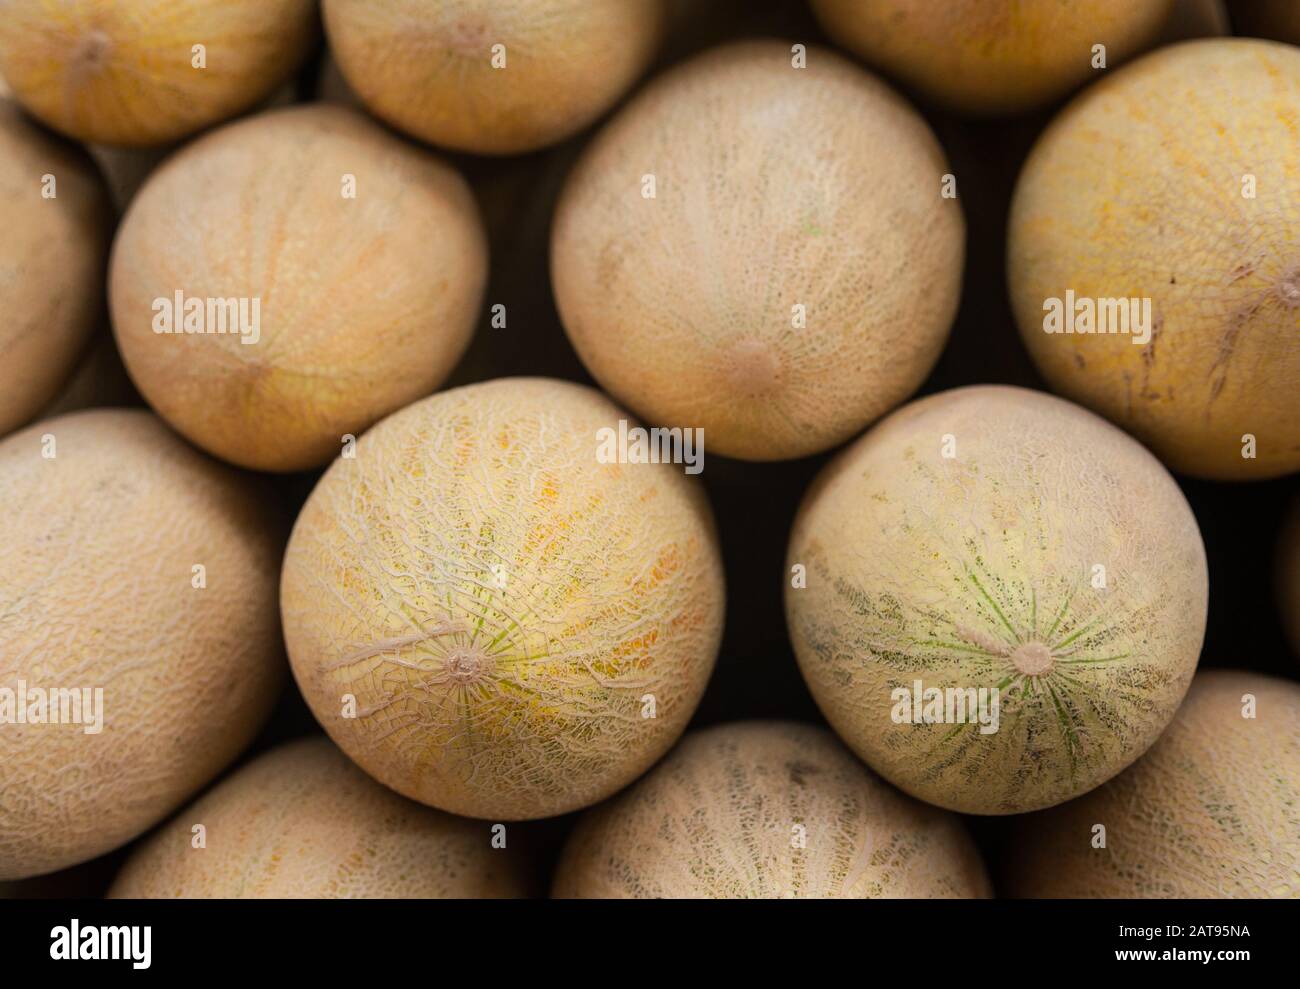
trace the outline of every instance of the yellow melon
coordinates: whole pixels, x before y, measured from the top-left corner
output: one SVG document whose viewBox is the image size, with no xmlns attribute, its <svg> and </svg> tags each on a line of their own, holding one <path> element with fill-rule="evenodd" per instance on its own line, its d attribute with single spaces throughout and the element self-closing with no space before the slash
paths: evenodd
<svg viewBox="0 0 1300 989">
<path fill-rule="evenodd" d="M 1008 265 L 1011 295 L 1022 338 L 1053 389 L 1101 413 L 1139 438 L 1176 471 L 1217 479 L 1264 479 L 1300 469 L 1300 207 L 1300 157 L 1295 153 L 1300 84 L 1300 49 L 1254 39 L 1212 39 L 1176 45 L 1147 56 L 1087 90 L 1054 121 L 1032 152 L 1017 185 L 1009 223 Z M 1053 323 L 1056 310 L 1075 318 Z M 1105 326 L 1112 333 L 1076 332 Z"/>
<path fill-rule="evenodd" d="M 532 879 L 506 832 L 506 848 L 494 848 L 490 825 L 457 818 L 406 800 L 370 779 L 324 737 L 296 741 L 267 753 L 230 776 L 154 833 L 133 853 L 109 891 L 110 898 L 492 898 L 526 896 Z"/>
<path fill-rule="evenodd" d="M 787 618 L 799 665 L 819 707 L 847 744 L 876 771 L 906 792 L 940 806 L 970 813 L 1005 815 L 1049 806 L 1086 792 L 1119 772 L 1149 747 L 1173 716 L 1195 670 L 1205 628 L 1208 586 L 1205 553 L 1195 520 L 1177 485 L 1155 458 L 1124 433 L 1083 409 L 1046 394 L 1010 387 L 980 386 L 949 391 L 909 404 L 880 423 L 823 470 L 797 516 L 788 554 Z"/>
<path fill-rule="evenodd" d="M 638 78 L 655 55 L 666 20 L 663 0 L 393 0 L 380 6 L 365 0 L 324 0 L 323 13 L 331 50 L 348 84 L 377 116 L 421 140 L 477 153 L 514 154 L 549 145 L 582 129 L 610 107 Z"/>
<path fill-rule="evenodd" d="M 547 379 L 501 379 L 437 394 L 386 419 L 360 439 L 353 459 L 338 459 L 322 478 L 298 517 L 286 556 L 281 591 L 283 622 L 293 671 L 311 709 L 337 743 L 372 776 L 401 793 L 452 813 L 503 820 L 552 816 L 595 803 L 626 785 L 659 758 L 681 734 L 703 691 L 719 646 L 724 599 L 721 563 L 708 502 L 677 464 L 598 460 L 599 430 L 617 429 L 624 414 L 594 389 Z"/>
<path fill-rule="evenodd" d="M 813 10 L 830 39 L 937 103 L 962 112 L 985 115 L 1020 112 L 1058 99 L 1093 75 L 1094 45 L 1104 45 L 1107 68 L 1150 45 L 1169 16 L 1173 0 L 1090 0 L 1085 5 L 1067 0 L 892 0 L 811 0 Z"/>
<path fill-rule="evenodd" d="M 0 442 L 0 499 L 6 507 L 0 532 L 0 880 L 59 870 L 118 847 L 164 818 L 216 775 L 250 741 L 275 702 L 284 675 L 274 595 L 283 535 L 260 484 L 192 450 L 147 411 L 99 410 L 45 420 Z"/>
<path fill-rule="evenodd" d="M 208 451 L 241 466 L 285 472 L 319 465 L 341 449 L 344 435 L 357 434 L 386 414 L 429 393 L 448 376 L 472 335 L 486 279 L 486 240 L 472 195 L 461 177 L 434 154 L 404 143 L 357 113 L 339 107 L 316 105 L 273 112 L 226 126 L 189 145 L 152 175 L 131 206 L 114 246 L 109 282 L 114 329 L 128 369 L 146 399 L 174 428 Z M 158 332 L 162 316 L 170 316 L 172 333 Z"/>
<path fill-rule="evenodd" d="M 48 125 L 81 141 L 130 146 L 147 146 L 169 143 L 246 110 L 263 100 L 293 73 L 318 32 L 315 0 L 0 0 L 0 69 L 19 102 Z"/>
<path fill-rule="evenodd" d="M 860 764 L 825 729 L 783 722 L 741 722 L 692 733 L 651 773 L 613 800 L 586 813 L 570 837 L 555 877 L 553 895 L 568 898 L 953 898 L 990 896 L 991 890 L 980 855 L 957 817 L 899 794 Z"/>
<path fill-rule="evenodd" d="M 104 274 L 111 217 L 107 191 L 93 164 L 80 150 L 53 137 L 27 120 L 12 102 L 0 99 L 0 225 L 5 233 L 0 238 L 0 398 L 0 436 L 27 422 L 52 400 L 73 371 L 102 315 Z"/>
<path fill-rule="evenodd" d="M 1213 669 L 1198 675 L 1171 725 L 1143 759 L 1104 786 L 1073 802 L 1020 820 L 1007 860 L 1009 894 L 1033 898 L 1300 898 L 1300 685 L 1262 674 Z"/>
<path fill-rule="evenodd" d="M 791 46 L 775 41 L 739 42 L 706 53 L 667 73 L 638 95 L 597 137 L 571 175 L 558 208 L 552 238 L 552 270 L 557 303 L 567 331 L 587 369 L 614 396 L 653 424 L 703 428 L 709 448 L 729 456 L 768 461 L 811 454 L 843 441 L 916 390 L 937 359 L 948 333 L 960 292 L 965 228 L 957 199 L 942 197 L 945 157 L 924 121 L 885 85 L 827 49 L 810 49 L 805 69 L 792 66 Z"/>
</svg>

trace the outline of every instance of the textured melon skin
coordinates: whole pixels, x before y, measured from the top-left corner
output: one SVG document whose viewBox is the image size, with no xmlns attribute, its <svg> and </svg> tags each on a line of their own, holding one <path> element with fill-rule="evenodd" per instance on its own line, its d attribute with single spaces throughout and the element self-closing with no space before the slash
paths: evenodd
<svg viewBox="0 0 1300 989">
<path fill-rule="evenodd" d="M 721 563 L 707 500 L 676 464 L 597 464 L 596 431 L 625 415 L 595 390 L 555 380 L 504 379 L 443 392 L 393 415 L 360 438 L 354 460 L 339 459 L 325 474 L 299 515 L 287 552 L 282 580 L 282 612 L 292 668 L 308 704 L 334 740 L 371 775 L 404 795 L 453 813 L 502 821 L 551 816 L 595 803 L 629 783 L 664 753 L 682 732 L 708 680 L 720 640 L 724 599 Z M 344 717 L 343 697 L 355 695 L 357 717 Z M 642 717 L 646 694 L 655 697 L 655 718 Z"/>
<path fill-rule="evenodd" d="M 358 434 L 381 417 L 433 391 L 450 372 L 472 335 L 486 280 L 486 240 L 471 192 L 462 178 L 434 154 L 400 141 L 359 114 L 339 107 L 315 106 L 273 112 L 230 125 L 193 143 L 160 167 L 136 196 L 114 245 L 110 275 L 110 300 L 114 329 L 130 374 L 150 404 L 181 433 L 204 449 L 243 467 L 288 472 L 319 465 L 339 451 L 343 434 Z M 244 345 L 238 335 L 156 334 L 153 329 L 155 298 L 171 299 L 178 288 L 188 297 L 261 298 L 261 341 Z M 356 199 L 341 196 L 344 175 L 356 176 Z"/>
<path fill-rule="evenodd" d="M 54 129 L 81 141 L 134 147 L 153 146 L 180 139 L 256 105 L 291 76 L 317 34 L 318 24 L 314 0 L 0 0 L 0 69 L 17 98 L 32 113 Z M 192 67 L 194 44 L 206 45 L 206 69 Z"/>
<path fill-rule="evenodd" d="M 649 422 L 703 428 L 709 448 L 728 456 L 767 461 L 807 455 L 840 443 L 918 388 L 942 349 L 959 299 L 965 227 L 957 200 L 940 198 L 945 157 L 924 121 L 884 84 L 827 49 L 812 48 L 805 69 L 792 69 L 788 43 L 761 41 L 731 44 L 706 53 L 662 76 L 636 97 L 596 138 L 572 173 L 558 207 L 552 239 L 552 274 L 560 315 L 580 358 L 603 387 Z M 642 199 L 642 175 L 656 175 L 656 197 Z M 806 326 L 793 327 L 794 305 L 806 306 Z"/>
<path fill-rule="evenodd" d="M 860 764 L 825 729 L 785 722 L 743 722 L 692 733 L 652 772 L 626 792 L 584 815 L 569 840 L 555 878 L 553 895 L 568 898 L 936 898 L 989 897 L 991 890 L 980 855 L 956 817 L 899 794 Z M 796 825 L 803 825 L 803 848 L 796 847 Z"/>
<path fill-rule="evenodd" d="M 530 881 L 525 864 L 512 848 L 492 849 L 489 825 L 457 818 L 406 800 L 370 779 L 325 738 L 315 737 L 288 744 L 265 754 L 228 778 L 153 834 L 133 853 L 109 891 L 109 898 L 414 898 L 494 898 L 528 896 Z M 204 825 L 206 848 L 193 849 L 193 826 Z"/>
<path fill-rule="evenodd" d="M 666 23 L 663 0 L 392 0 L 380 6 L 368 0 L 324 0 L 323 13 L 331 49 L 346 81 L 372 112 L 392 125 L 424 141 L 475 153 L 514 154 L 541 148 L 578 132 L 610 107 L 635 82 L 653 58 Z M 493 45 L 506 45 L 506 67 L 492 66 Z"/>
<path fill-rule="evenodd" d="M 118 847 L 158 822 L 216 775 L 252 738 L 275 702 L 284 674 L 275 603 L 275 581 L 283 535 L 259 484 L 191 450 L 146 411 L 98 410 L 45 420 L 0 442 L 0 496 L 7 509 L 0 527 L 0 684 L 14 690 L 20 677 L 32 687 L 103 688 L 103 731 L 89 735 L 78 725 L 0 725 L 0 879 L 21 878 L 71 866 Z M 56 437 L 57 457 L 47 460 L 41 454 L 44 434 Z M 207 588 L 192 587 L 192 566 L 205 565 Z"/>
<path fill-rule="evenodd" d="M 979 386 L 948 391 L 910 404 L 881 422 L 828 466 L 812 487 L 796 519 L 786 563 L 806 566 L 806 588 L 786 587 L 787 619 L 801 672 L 833 728 L 875 770 L 906 792 L 939 806 L 979 815 L 1016 813 L 1057 804 L 1101 784 L 1145 752 L 1171 718 L 1192 679 L 1205 629 L 1208 589 L 1205 553 L 1194 517 L 1177 486 L 1156 459 L 1130 438 L 1091 413 L 1051 396 L 1018 388 Z M 1000 729 L 985 735 L 974 725 L 894 723 L 891 689 L 910 688 L 918 678 L 926 688 L 1001 687 Z M 1095 563 L 1106 567 L 1106 589 L 1092 588 Z M 941 456 L 945 435 L 955 438 L 956 458 Z"/>
<path fill-rule="evenodd" d="M 1300 898 L 1300 685 L 1274 677 L 1238 671 L 1214 670 L 1198 674 L 1170 727 L 1145 756 L 1118 777 L 1084 797 L 1022 820 L 1008 859 L 1008 894 L 1029 898 Z M 1256 719 L 1242 718 L 1244 694 L 1256 697 Z M 1094 825 L 1106 826 L 1106 849 L 1092 848 Z"/>
<path fill-rule="evenodd" d="M 1177 45 L 1147 56 L 1088 89 L 1055 120 L 1031 153 L 1016 187 L 1009 223 L 1008 267 L 1011 296 L 1022 336 L 1036 364 L 1055 390 L 1101 413 L 1142 440 L 1176 471 L 1209 478 L 1239 481 L 1272 477 L 1300 470 L 1300 246 L 1300 156 L 1296 156 L 1295 107 L 1300 104 L 1300 50 L 1276 43 L 1243 39 L 1212 39 Z M 1143 347 L 1126 335 L 1047 334 L 1043 329 L 1043 299 L 1064 297 L 1068 288 L 1078 296 L 1151 298 L 1154 338 Z M 1242 435 L 1249 433 L 1257 439 L 1257 458 L 1242 458 Z M 1256 175 L 1257 198 L 1242 198 L 1242 175 Z"/>
<path fill-rule="evenodd" d="M 102 298 L 110 219 L 107 190 L 92 163 L 80 150 L 57 139 L 25 119 L 13 103 L 0 98 L 0 224 L 5 232 L 0 239 L 0 386 L 0 436 L 27 422 L 52 400 L 72 372 L 102 313 Z M 55 176 L 57 195 L 51 200 L 42 197 L 43 175 Z"/>
<path fill-rule="evenodd" d="M 1024 111 L 1059 98 L 1092 76 L 1092 45 L 1106 44 L 1108 67 L 1151 43 L 1171 12 L 1172 0 L 1089 0 L 1088 4 L 1065 0 L 905 0 L 809 0 L 826 34 L 835 42 L 947 108 L 975 115 L 1000 115 Z"/>
</svg>

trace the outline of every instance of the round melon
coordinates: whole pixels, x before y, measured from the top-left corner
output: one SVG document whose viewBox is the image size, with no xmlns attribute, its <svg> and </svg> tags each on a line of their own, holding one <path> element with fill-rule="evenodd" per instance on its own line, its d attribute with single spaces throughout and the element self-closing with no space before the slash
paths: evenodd
<svg viewBox="0 0 1300 989">
<path fill-rule="evenodd" d="M 706 685 L 719 645 L 725 599 L 721 562 L 708 501 L 677 463 L 601 462 L 598 431 L 618 428 L 625 414 L 593 389 L 559 381 L 519 378 L 467 386 L 436 395 L 387 418 L 360 439 L 353 459 L 339 459 L 327 470 L 297 519 L 286 556 L 280 596 L 291 666 L 307 702 L 330 736 L 372 776 L 406 796 L 454 813 L 500 821 L 559 815 L 603 799 L 632 781 L 661 756 L 682 733 Z"/>
<path fill-rule="evenodd" d="M 292 75 L 316 37 L 318 26 L 315 0 L 0 0 L 0 69 L 19 102 L 49 126 L 81 141 L 136 147 L 166 144 L 252 108 Z"/>
<path fill-rule="evenodd" d="M 1143 758 L 1112 781 L 1084 797 L 1020 821 L 1007 860 L 1009 894 L 1031 898 L 1292 898 L 1300 895 L 1300 684 L 1245 671 L 1211 670 L 1198 675 L 1170 727 Z"/>
<path fill-rule="evenodd" d="M 61 869 L 117 848 L 160 821 L 209 781 L 248 744 L 272 708 L 284 678 L 274 591 L 284 534 L 260 484 L 194 451 L 145 411 L 98 410 L 43 421 L 0 442 L 0 498 L 7 507 L 0 528 L 0 879 L 20 878 Z"/>
<path fill-rule="evenodd" d="M 110 299 L 114 329 L 128 369 L 146 399 L 177 430 L 207 451 L 241 466 L 274 472 L 320 466 L 377 419 L 433 391 L 448 375 L 470 340 L 486 282 L 486 240 L 471 192 L 463 179 L 437 156 L 399 140 L 355 111 L 318 105 L 272 112 L 227 126 L 191 144 L 159 168 L 136 197 L 114 244 L 110 275 Z"/>
<path fill-rule="evenodd" d="M 1197 476 L 1231 481 L 1274 477 L 1300 469 L 1300 342 L 1300 156 L 1296 155 L 1295 107 L 1300 104 L 1300 48 L 1247 39 L 1211 39 L 1177 45 L 1151 54 L 1088 89 L 1053 122 L 1030 155 L 1017 184 L 1009 221 L 1008 267 L 1011 297 L 1023 340 L 1052 388 L 1110 418 L 1152 448 L 1173 470 Z M 1055 320 L 1052 310 L 1075 318 Z"/>
<path fill-rule="evenodd" d="M 690 733 L 658 767 L 617 798 L 587 812 L 571 834 L 554 879 L 555 898 L 984 898 L 992 894 L 981 857 L 959 819 L 898 793 L 855 760 L 827 730 L 808 725 L 779 722 L 740 722 Z"/>
<path fill-rule="evenodd" d="M 1141 755 L 1168 724 L 1193 677 L 1206 625 L 1208 583 L 1205 553 L 1195 519 L 1177 485 L 1155 458 L 1124 433 L 1083 409 L 1043 393 L 1001 386 L 975 386 L 942 393 L 910 404 L 884 420 L 825 468 L 806 497 L 796 520 L 787 558 L 786 614 L 798 662 L 816 702 L 843 740 L 877 772 L 908 793 L 942 807 L 977 814 L 1019 813 L 1060 803 L 1103 783 Z"/>
<path fill-rule="evenodd" d="M 27 120 L 12 102 L 0 98 L 0 224 L 4 231 L 0 246 L 0 436 L 27 422 L 55 397 L 84 351 L 103 312 L 104 271 L 111 220 L 107 191 L 93 164 L 80 150 L 51 136 Z"/>
<path fill-rule="evenodd" d="M 790 44 L 757 40 L 716 48 L 663 75 L 635 98 L 597 137 L 573 171 L 558 207 L 552 239 L 552 270 L 556 299 L 566 330 L 585 365 L 605 389 L 648 421 L 673 427 L 703 427 L 710 450 L 743 459 L 770 460 L 808 455 L 840 443 L 916 390 L 940 355 L 959 300 L 965 229 L 957 199 L 942 197 L 945 156 L 924 121 L 884 84 L 829 50 L 812 47 L 805 68 L 793 67 Z"/>
<path fill-rule="evenodd" d="M 612 106 L 640 77 L 656 53 L 666 22 L 663 0 L 395 0 L 378 6 L 368 0 L 324 0 L 323 13 L 331 50 L 347 83 L 376 116 L 421 140 L 461 150 L 487 154 L 516 154 L 552 144 L 581 130 Z"/>
<path fill-rule="evenodd" d="M 333 898 L 475 899 L 527 896 L 532 879 L 506 833 L 506 849 L 493 848 L 491 826 L 448 815 L 402 798 L 370 779 L 325 738 L 315 737 L 290 743 L 265 754 L 227 778 L 149 837 L 132 855 L 109 890 L 110 898 L 158 899 L 197 898 Z"/>
<path fill-rule="evenodd" d="M 1060 0 L 957 0 L 940 4 L 930 0 L 811 0 L 812 8 L 830 39 L 945 108 L 976 115 L 1011 114 L 1041 106 L 1066 94 L 1102 69 L 1093 67 L 1094 45 L 1103 44 L 1108 68 L 1154 41 L 1173 8 L 1172 0 L 1091 0 L 1086 5 Z"/>
</svg>

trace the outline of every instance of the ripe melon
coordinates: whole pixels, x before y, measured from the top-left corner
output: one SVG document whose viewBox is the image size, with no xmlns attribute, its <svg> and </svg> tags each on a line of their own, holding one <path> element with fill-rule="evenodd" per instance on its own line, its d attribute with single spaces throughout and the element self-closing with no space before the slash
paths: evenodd
<svg viewBox="0 0 1300 989">
<path fill-rule="evenodd" d="M 154 833 L 133 853 L 109 891 L 110 898 L 407 898 L 493 898 L 527 896 L 532 879 L 506 833 L 506 849 L 494 849 L 489 825 L 457 818 L 406 800 L 370 779 L 325 738 L 314 737 L 293 742 L 267 753 L 230 776 Z M 195 828 L 200 825 L 203 845 L 195 848 Z"/>
<path fill-rule="evenodd" d="M 1212 39 L 1176 45 L 1143 58 L 1087 90 L 1056 119 L 1036 145 L 1019 179 L 1010 215 L 1008 261 L 1011 296 L 1023 339 L 1052 388 L 1106 416 L 1149 445 L 1171 468 L 1187 474 L 1231 481 L 1275 477 L 1300 468 L 1300 268 L 1300 158 L 1296 152 L 1296 108 L 1300 103 L 1300 48 L 1248 39 Z M 1143 345 L 1135 333 L 1045 333 L 1045 299 L 1067 299 L 1067 290 L 1080 299 L 1129 299 L 1150 301 L 1150 340 Z"/>
<path fill-rule="evenodd" d="M 111 218 L 107 192 L 93 164 L 80 150 L 51 136 L 27 120 L 12 102 L 0 98 L 0 225 L 5 233 L 0 239 L 0 424 L 0 436 L 27 422 L 53 399 L 72 372 L 102 315 L 104 274 Z"/>
<path fill-rule="evenodd" d="M 475 153 L 516 154 L 552 144 L 581 130 L 612 106 L 640 77 L 657 50 L 666 21 L 663 0 L 395 0 L 379 6 L 368 0 L 323 0 L 323 13 L 331 50 L 348 84 L 378 117 L 421 140 Z"/>
<path fill-rule="evenodd" d="M 1296 656 L 1300 656 L 1300 499 L 1296 499 L 1284 524 L 1279 540 L 1276 571 L 1277 575 L 1278 601 L 1285 630 Z"/>
<path fill-rule="evenodd" d="M 314 0 L 0 0 L 0 69 L 20 103 L 49 126 L 81 141 L 138 147 L 170 143 L 252 107 L 292 75 L 316 36 L 318 25 Z"/>
<path fill-rule="evenodd" d="M 586 813 L 570 837 L 555 877 L 553 895 L 568 898 L 947 898 L 988 897 L 992 893 L 979 853 L 957 817 L 897 793 L 854 759 L 829 732 L 813 726 L 778 722 L 741 722 L 690 733 L 662 764 L 620 796 Z"/>
<path fill-rule="evenodd" d="M 625 415 L 595 390 L 564 382 L 520 377 L 472 385 L 433 396 L 386 419 L 360 439 L 353 459 L 338 459 L 326 472 L 298 517 L 286 556 L 280 595 L 291 666 L 308 704 L 334 740 L 373 777 L 405 795 L 452 813 L 503 820 L 545 817 L 588 806 L 627 785 L 661 756 L 681 734 L 703 691 L 719 646 L 724 604 L 723 575 L 711 514 L 701 489 L 671 463 L 598 463 L 597 432 Z"/>
<path fill-rule="evenodd" d="M 110 277 L 113 325 L 128 369 L 144 396 L 169 423 L 200 447 L 236 464 L 261 470 L 286 471 L 318 466 L 340 450 L 344 434 L 358 434 L 377 419 L 433 391 L 450 372 L 472 335 L 486 279 L 486 242 L 472 194 L 459 175 L 432 153 L 406 144 L 357 113 L 338 107 L 319 105 L 272 112 L 227 126 L 193 143 L 162 165 L 136 197 L 114 245 Z M 227 333 L 157 333 L 158 303 L 171 301 L 179 291 L 185 300 L 241 300 L 251 321 L 255 302 L 260 312 L 260 339 Z"/>
<path fill-rule="evenodd" d="M 589 371 L 608 391 L 648 421 L 675 427 L 703 427 L 709 449 L 729 456 L 767 461 L 807 455 L 840 443 L 917 389 L 939 356 L 957 307 L 962 271 L 965 227 L 957 200 L 941 197 L 944 155 L 924 121 L 883 83 L 826 49 L 810 48 L 805 68 L 794 68 L 789 44 L 759 40 L 716 48 L 665 74 L 635 98 L 597 137 L 574 170 L 558 207 L 551 246 L 555 297 L 568 334 Z"/>
<path fill-rule="evenodd" d="M 1119 772 L 1147 749 L 1171 719 L 1194 673 L 1205 629 L 1208 585 L 1205 554 L 1197 524 L 1178 487 L 1155 458 L 1124 433 L 1084 410 L 1046 394 L 1011 387 L 977 386 L 942 393 L 910 404 L 884 420 L 824 469 L 800 508 L 788 551 L 787 618 L 799 665 L 819 707 L 848 746 L 891 783 L 928 802 L 967 813 L 1009 814 L 1047 807 L 1087 791 Z M 999 717 L 989 732 L 948 702 L 948 690 L 998 689 Z M 905 701 L 931 688 L 943 691 L 943 710 Z"/>
<path fill-rule="evenodd" d="M 1300 898 L 1300 685 L 1273 677 L 1240 671 L 1214 670 L 1199 673 L 1170 727 L 1143 758 L 1113 780 L 1085 797 L 1020 821 L 1008 861 L 1008 893 L 1029 898 Z M 1244 717 L 1246 695 L 1253 696 L 1254 718 Z M 1096 826 L 1103 825 L 1105 847 L 1093 847 L 1102 837 Z"/>
<path fill-rule="evenodd" d="M 0 442 L 0 500 L 6 507 L 0 530 L 0 879 L 21 878 L 67 867 L 116 848 L 160 821 L 216 775 L 251 740 L 276 700 L 283 678 L 274 591 L 283 535 L 260 484 L 195 452 L 145 411 L 98 410 L 43 421 Z M 61 712 L 57 721 L 17 723 L 19 708 L 41 714 L 36 690 L 90 691 L 91 706 Z M 91 707 L 102 714 L 102 731 L 94 727 Z M 95 689 L 102 689 L 102 707 L 95 707 Z"/>
<path fill-rule="evenodd" d="M 1086 5 L 1064 0 L 952 0 L 941 4 L 930 0 L 811 0 L 812 8 L 830 39 L 943 107 L 970 114 L 995 115 L 1023 112 L 1062 97 L 1100 70 L 1093 68 L 1093 45 L 1105 44 L 1108 68 L 1152 43 L 1171 12 L 1173 0 L 1090 0 Z"/>
</svg>

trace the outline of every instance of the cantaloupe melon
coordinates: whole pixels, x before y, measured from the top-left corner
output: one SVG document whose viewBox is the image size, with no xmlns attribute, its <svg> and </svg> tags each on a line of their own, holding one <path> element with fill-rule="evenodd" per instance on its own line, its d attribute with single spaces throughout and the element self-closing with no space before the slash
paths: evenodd
<svg viewBox="0 0 1300 989">
<path fill-rule="evenodd" d="M 344 435 L 358 434 L 382 416 L 432 391 L 450 372 L 472 335 L 486 279 L 486 242 L 472 194 L 459 175 L 430 152 L 404 143 L 357 113 L 334 106 L 317 105 L 273 112 L 229 125 L 191 144 L 157 170 L 135 199 L 115 242 L 109 281 L 113 325 L 128 369 L 144 396 L 167 421 L 199 446 L 238 465 L 274 472 L 317 466 L 341 450 Z M 183 332 L 159 333 L 160 304 Z M 193 333 L 188 307 L 196 302 L 201 316 Z M 215 331 L 251 327 L 257 316 L 257 334 Z"/>
<path fill-rule="evenodd" d="M 799 666 L 821 710 L 848 745 L 880 774 L 908 793 L 940 806 L 979 815 L 1015 813 L 1057 804 L 1101 784 L 1141 755 L 1167 725 L 1192 679 L 1205 630 L 1208 585 L 1205 553 L 1195 519 L 1177 486 L 1157 460 L 1126 434 L 1077 406 L 1037 391 L 978 385 L 942 393 L 910 404 L 884 420 L 824 469 L 804 501 L 791 536 L 785 607 Z"/>
<path fill-rule="evenodd" d="M 711 514 L 702 491 L 675 464 L 598 461 L 598 430 L 616 428 L 625 414 L 593 389 L 559 381 L 521 378 L 490 381 L 438 394 L 389 417 L 360 438 L 354 457 L 331 465 L 300 513 L 286 555 L 281 592 L 284 627 L 293 671 L 310 707 L 334 740 L 372 776 L 403 794 L 452 813 L 503 820 L 545 817 L 584 807 L 616 792 L 648 768 L 679 737 L 701 696 L 719 646 L 724 600 L 722 569 Z"/>
<path fill-rule="evenodd" d="M 979 854 L 957 817 L 899 794 L 860 764 L 824 729 L 795 723 L 742 721 L 691 733 L 659 766 L 622 795 L 586 813 L 572 833 L 556 873 L 553 892 L 556 897 L 613 898 L 931 898 L 988 897 L 991 889 Z"/>
<path fill-rule="evenodd" d="M 318 24 L 314 0 L 0 0 L 0 69 L 19 102 L 48 125 L 81 141 L 128 146 L 148 146 L 172 142 L 254 106 L 292 74 L 317 34 Z"/>
<path fill-rule="evenodd" d="M 79 149 L 58 140 L 27 120 L 12 102 L 0 98 L 0 225 L 5 233 L 0 238 L 0 410 L 0 436 L 27 422 L 52 400 L 72 372 L 103 313 L 104 270 L 111 218 L 107 192 L 95 167 Z"/>
<path fill-rule="evenodd" d="M 132 854 L 108 893 L 111 898 L 496 898 L 528 895 L 532 880 L 526 864 L 504 833 L 506 848 L 494 848 L 490 825 L 451 816 L 404 799 L 367 777 L 327 739 L 316 737 L 293 742 L 267 753 L 229 777 L 154 833 Z"/>
<path fill-rule="evenodd" d="M 1176 45 L 1147 56 L 1088 89 L 1053 122 L 1033 151 L 1018 181 L 1010 217 L 1008 259 L 1011 296 L 1022 337 L 1053 389 L 1101 413 L 1138 437 L 1176 471 L 1209 478 L 1245 480 L 1278 476 L 1300 468 L 1300 202 L 1300 155 L 1296 155 L 1296 108 L 1300 103 L 1300 49 L 1255 39 L 1212 39 Z M 1046 307 L 1053 298 L 1086 317 L 1089 303 L 1099 312 L 1087 326 L 1119 327 L 1119 333 L 1045 332 Z"/>
<path fill-rule="evenodd" d="M 1085 5 L 1068 0 L 898 0 L 811 0 L 812 7 L 829 38 L 942 106 L 962 112 L 983 115 L 1016 113 L 1050 102 L 1086 81 L 1093 73 L 1094 45 L 1104 45 L 1107 68 L 1150 45 L 1170 14 L 1173 0 L 1090 0 Z"/>
<path fill-rule="evenodd" d="M 118 847 L 158 822 L 213 777 L 249 742 L 277 699 L 284 671 L 275 604 L 275 584 L 283 535 L 262 486 L 194 451 L 145 411 L 99 410 L 42 421 L 0 443 L 0 606 L 0 880 L 59 870 Z"/>
<path fill-rule="evenodd" d="M 666 21 L 663 0 L 393 0 L 380 6 L 365 0 L 324 0 L 323 13 L 331 50 L 347 82 L 374 113 L 392 125 L 424 141 L 476 153 L 515 154 L 540 148 L 576 133 L 609 108 L 641 76 L 657 50 Z"/>
<path fill-rule="evenodd" d="M 1043 898 L 1300 898 L 1300 684 L 1269 676 L 1241 671 L 1213 670 L 1198 674 L 1170 727 L 1142 759 L 1110 782 L 1082 798 L 1022 820 L 1009 847 L 1007 892 L 1018 897 Z"/>
<path fill-rule="evenodd" d="M 716 48 L 669 72 L 646 88 L 598 135 L 572 174 L 558 208 L 552 242 L 552 270 L 557 303 L 568 334 L 590 372 L 610 393 L 653 424 L 702 428 L 712 451 L 746 459 L 769 460 L 809 455 L 843 441 L 918 388 L 940 353 L 956 309 L 962 274 L 964 225 L 957 198 L 943 198 L 944 155 L 924 121 L 887 86 L 827 49 L 811 48 L 804 68 L 793 67 L 790 44 L 759 40 Z"/>
</svg>

